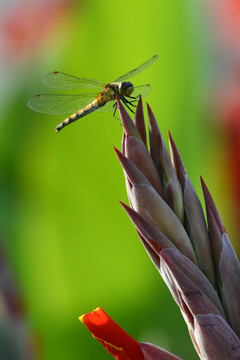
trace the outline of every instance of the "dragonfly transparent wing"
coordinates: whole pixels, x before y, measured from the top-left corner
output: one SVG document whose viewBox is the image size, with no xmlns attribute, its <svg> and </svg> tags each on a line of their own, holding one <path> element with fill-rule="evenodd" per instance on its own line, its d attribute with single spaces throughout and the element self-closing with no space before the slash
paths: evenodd
<svg viewBox="0 0 240 360">
<path fill-rule="evenodd" d="M 46 85 L 55 89 L 61 90 L 72 89 L 95 89 L 100 90 L 104 87 L 104 83 L 100 81 L 91 79 L 81 78 L 80 78 L 60 72 L 55 71 L 57 72 L 53 72 L 49 73 L 43 77 L 43 81 Z"/>
<path fill-rule="evenodd" d="M 110 100 L 112 101 L 108 101 L 105 105 L 95 111 L 99 112 L 113 112 L 114 110 L 114 105 L 116 102 L 116 100 Z"/>
<path fill-rule="evenodd" d="M 134 90 L 131 96 L 136 97 L 138 97 L 140 95 L 143 97 L 147 96 L 151 90 L 151 88 L 150 84 L 147 84 L 143 85 L 134 87 Z"/>
<path fill-rule="evenodd" d="M 72 95 L 50 94 L 46 94 L 38 95 L 33 98 L 29 100 L 28 104 L 27 104 L 29 108 L 35 111 L 52 115 L 58 115 L 70 113 L 74 113 L 84 107 L 96 98 L 100 94 L 92 93 L 87 93 L 89 94 Z"/>
<path fill-rule="evenodd" d="M 115 80 L 115 82 L 121 82 L 127 80 L 132 77 L 138 74 L 154 63 L 159 57 L 160 56 L 156 55 L 154 56 L 139 66 L 133 70 L 132 70 Z"/>
</svg>

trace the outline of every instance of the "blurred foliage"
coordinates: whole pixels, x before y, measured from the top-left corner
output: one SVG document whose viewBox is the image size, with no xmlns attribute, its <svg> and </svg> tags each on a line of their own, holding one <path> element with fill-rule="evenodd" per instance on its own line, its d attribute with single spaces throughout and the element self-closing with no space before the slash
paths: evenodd
<svg viewBox="0 0 240 360">
<path fill-rule="evenodd" d="M 207 76 L 208 46 L 203 29 L 204 15 L 196 2 L 179 1 L 175 2 L 150 0 L 145 2 L 123 0 L 117 3 L 104 0 L 92 0 L 70 4 L 55 27 L 34 55 L 23 63 L 5 64 L 3 72 L 13 73 L 15 77 L 5 91 L 1 117 L 0 154 L 1 227 L 6 249 L 27 307 L 29 326 L 37 335 L 45 359 L 106 359 L 110 357 L 92 338 L 78 320 L 78 316 L 100 306 L 129 333 L 139 341 L 153 342 L 186 359 L 197 359 L 183 320 L 165 285 L 147 257 L 132 225 L 117 200 L 127 201 L 122 171 L 112 147 L 121 147 L 122 127 L 110 114 L 93 113 L 68 127 L 57 135 L 54 130 L 56 125 L 63 120 L 62 116 L 51 116 L 35 113 L 26 107 L 27 100 L 38 93 L 51 92 L 40 80 L 44 74 L 57 70 L 81 77 L 95 78 L 106 82 L 111 81 L 140 64 L 155 54 L 159 54 L 160 58 L 154 65 L 132 80 L 136 84 L 151 83 L 152 90 L 147 99 L 157 119 L 164 138 L 167 139 L 167 130 L 171 131 L 196 190 L 200 193 L 199 175 L 204 176 L 215 199 L 219 192 L 214 182 L 218 166 L 222 159 L 215 126 L 205 116 L 202 106 L 202 89 Z M 212 164 L 214 148 L 218 150 L 217 160 Z"/>
</svg>

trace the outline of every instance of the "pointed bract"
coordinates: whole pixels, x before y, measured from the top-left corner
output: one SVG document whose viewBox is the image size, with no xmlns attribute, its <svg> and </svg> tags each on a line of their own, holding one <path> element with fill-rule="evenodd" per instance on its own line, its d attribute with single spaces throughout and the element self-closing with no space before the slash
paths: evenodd
<svg viewBox="0 0 240 360">
<path fill-rule="evenodd" d="M 180 155 L 176 146 L 169 132 L 169 142 L 171 151 L 172 159 L 180 181 L 182 189 L 184 204 L 186 227 L 187 231 L 192 243 L 195 252 L 199 267 L 208 278 L 215 288 L 215 267 L 213 259 L 210 240 L 205 220 L 202 206 L 195 190 L 187 174 Z"/>
<path fill-rule="evenodd" d="M 206 208 L 210 233 L 211 237 L 213 251 L 216 267 L 218 282 L 218 291 L 229 323 L 238 336 L 240 337 L 240 267 L 239 261 L 229 240 L 214 202 L 205 184 L 202 179 L 203 190 L 206 204 Z"/>
<path fill-rule="evenodd" d="M 157 122 L 149 105 L 147 104 L 148 115 L 149 121 L 149 136 L 150 150 L 150 154 L 156 166 L 160 173 L 160 176 L 162 176 L 161 172 L 160 155 L 161 151 L 160 147 L 161 147 L 162 138 Z"/>
<path fill-rule="evenodd" d="M 234 332 L 222 317 L 214 314 L 204 314 L 202 315 L 197 315 L 195 318 L 195 328 L 196 340 L 198 344 L 201 356 L 201 359 L 218 360 L 240 360 L 240 341 Z"/>
<path fill-rule="evenodd" d="M 181 223 L 177 217 L 166 203 L 158 194 L 153 187 L 144 184 L 142 185 L 132 185 L 131 191 L 129 195 L 131 199 L 131 203 L 135 211 L 139 212 L 139 213 L 145 217 L 161 230 L 178 249 L 190 259 L 195 263 L 197 263 L 191 243 L 187 234 L 184 228 Z"/>
<path fill-rule="evenodd" d="M 144 360 L 182 360 L 182 359 L 167 351 L 157 346 L 150 343 L 140 343 L 141 348 L 144 356 Z"/>
<path fill-rule="evenodd" d="M 125 172 L 126 177 L 127 177 L 131 184 L 131 185 L 144 184 L 151 186 L 151 183 L 137 167 L 136 165 L 131 162 L 128 158 L 121 153 L 118 149 L 114 148 L 115 151 L 122 165 Z"/>
<path fill-rule="evenodd" d="M 143 216 L 142 215 L 126 205 L 124 203 L 120 202 L 121 204 L 124 208 L 130 218 L 138 230 L 147 242 L 154 247 L 154 245 L 161 250 L 161 249 L 166 248 L 175 248 L 175 245 L 153 224 Z"/>
<path fill-rule="evenodd" d="M 137 138 L 142 141 L 141 138 L 141 137 L 135 125 L 132 121 L 129 115 L 121 103 L 118 98 L 116 98 L 120 115 L 125 134 L 126 133 L 127 136 L 133 136 Z"/>
<path fill-rule="evenodd" d="M 145 146 L 142 141 L 140 141 L 136 138 L 130 136 L 126 138 L 125 145 L 125 156 L 137 166 L 150 182 L 155 189 L 159 194 L 161 196 L 163 196 L 162 186 L 156 167 Z"/>
<path fill-rule="evenodd" d="M 213 258 L 210 239 L 201 203 L 186 173 L 182 178 L 183 179 L 182 183 L 184 203 L 185 214 L 186 220 L 186 228 L 194 248 L 199 267 L 208 278 L 211 283 L 215 288 L 215 266 Z"/>
<path fill-rule="evenodd" d="M 152 261 L 156 268 L 159 269 L 160 265 L 160 263 L 159 252 L 162 250 L 158 248 L 154 242 L 150 244 L 150 243 L 145 240 L 145 239 L 137 229 L 137 231 L 139 236 L 146 251 L 149 257 Z"/>
<path fill-rule="evenodd" d="M 170 148 L 170 152 L 173 165 L 177 175 L 180 181 L 181 176 L 180 173 L 181 170 L 181 174 L 185 174 L 186 172 L 185 168 L 183 163 L 179 152 L 174 142 L 170 133 L 169 131 L 168 133 L 169 142 Z"/>
<path fill-rule="evenodd" d="M 174 287 L 178 288 L 178 293 L 180 292 L 184 295 L 185 301 L 189 301 L 188 310 L 194 315 L 198 313 L 211 312 L 217 313 L 222 316 L 225 317 L 223 308 L 219 299 L 214 289 L 209 281 L 198 267 L 176 249 L 163 249 L 160 254 L 161 260 L 161 270 L 164 274 L 165 270 L 171 277 L 171 284 L 175 283 Z M 201 301 L 197 304 L 199 298 Z"/>
<path fill-rule="evenodd" d="M 147 137 L 145 124 L 143 110 L 142 98 L 140 94 L 138 104 L 136 109 L 135 118 L 135 125 L 138 131 L 145 146 L 147 147 Z"/>
<path fill-rule="evenodd" d="M 214 215 L 214 217 L 217 222 L 219 228 L 221 232 L 222 233 L 226 232 L 220 216 L 217 210 L 216 206 L 210 193 L 205 183 L 201 176 L 201 183 L 203 191 L 206 207 L 210 208 L 212 212 Z"/>
<path fill-rule="evenodd" d="M 182 223 L 184 222 L 184 212 L 182 192 L 181 187 L 167 150 L 155 118 L 149 105 L 147 104 L 149 120 L 149 131 L 150 149 L 150 153 L 157 168 L 158 168 L 159 174 L 162 180 L 165 198 L 165 200 L 169 205 Z"/>
</svg>

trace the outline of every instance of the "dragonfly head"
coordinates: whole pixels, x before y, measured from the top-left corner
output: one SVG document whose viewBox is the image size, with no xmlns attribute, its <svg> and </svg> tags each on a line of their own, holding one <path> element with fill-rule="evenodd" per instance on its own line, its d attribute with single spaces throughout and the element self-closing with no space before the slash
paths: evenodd
<svg viewBox="0 0 240 360">
<path fill-rule="evenodd" d="M 125 96 L 131 96 L 132 93 L 134 89 L 134 87 L 132 83 L 128 81 L 124 81 L 119 84 L 119 91 L 120 95 Z"/>
</svg>

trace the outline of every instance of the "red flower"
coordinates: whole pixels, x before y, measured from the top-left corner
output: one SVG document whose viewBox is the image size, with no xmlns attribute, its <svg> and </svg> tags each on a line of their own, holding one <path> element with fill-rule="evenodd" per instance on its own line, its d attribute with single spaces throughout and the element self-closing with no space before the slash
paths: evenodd
<svg viewBox="0 0 240 360">
<path fill-rule="evenodd" d="M 144 360 L 143 354 L 139 343 L 122 329 L 122 328 L 107 315 L 102 308 L 99 307 L 90 313 L 80 316 L 80 321 L 89 329 L 92 334 L 114 358 L 118 360 Z"/>
</svg>

